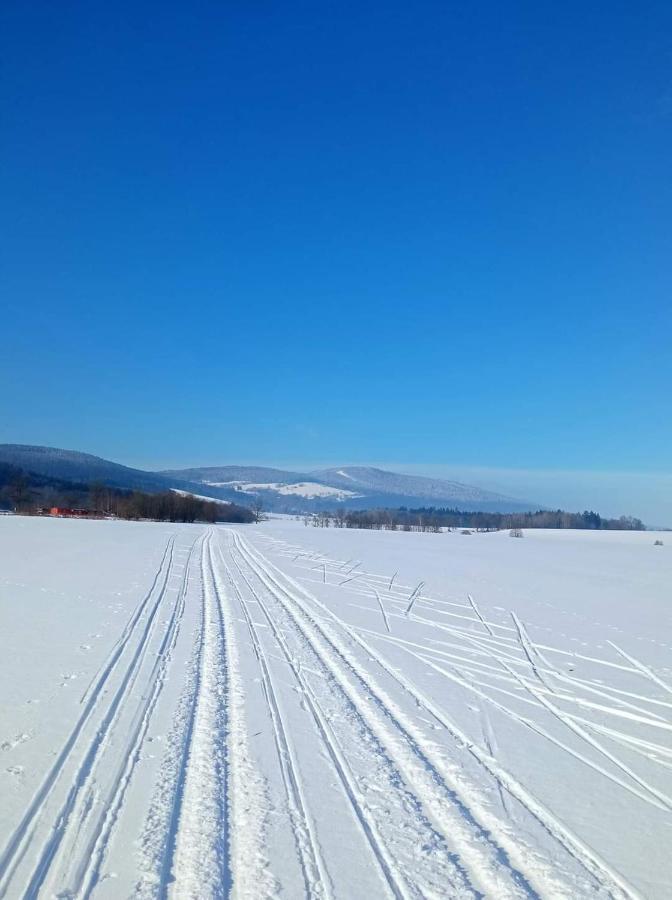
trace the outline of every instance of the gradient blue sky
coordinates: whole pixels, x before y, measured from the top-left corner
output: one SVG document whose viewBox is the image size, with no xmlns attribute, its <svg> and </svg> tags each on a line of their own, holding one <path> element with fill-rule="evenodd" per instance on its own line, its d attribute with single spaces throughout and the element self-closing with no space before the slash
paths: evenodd
<svg viewBox="0 0 672 900">
<path fill-rule="evenodd" d="M 557 472 L 623 473 L 635 479 L 625 512 L 639 513 L 636 478 L 660 478 L 659 515 L 670 523 L 672 343 L 672 6 L 668 3 L 276 3 L 5 3 L 0 9 L 2 140 L 0 146 L 2 330 L 0 440 L 66 446 L 145 466 L 234 462 L 301 464 L 386 462 L 409 468 L 541 473 L 540 502 L 558 486 Z"/>
</svg>

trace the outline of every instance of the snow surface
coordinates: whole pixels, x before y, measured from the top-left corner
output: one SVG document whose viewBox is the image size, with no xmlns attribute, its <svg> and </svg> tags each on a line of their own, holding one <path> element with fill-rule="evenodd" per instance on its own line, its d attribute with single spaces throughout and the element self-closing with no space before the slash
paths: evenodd
<svg viewBox="0 0 672 900">
<path fill-rule="evenodd" d="M 313 528 L 277 517 L 259 526 L 211 526 L 14 517 L 0 518 L 1 678 L 4 690 L 0 740 L 0 897 L 399 897 L 632 897 L 665 898 L 672 895 L 672 612 L 672 542 L 667 534 L 526 531 L 522 541 L 505 533 L 436 535 Z"/>
<path fill-rule="evenodd" d="M 277 483 L 258 483 L 235 481 L 230 482 L 204 482 L 217 487 L 232 487 L 236 490 L 247 493 L 256 493 L 260 491 L 270 491 L 285 496 L 298 496 L 310 499 L 321 497 L 326 497 L 340 501 L 346 499 L 361 496 L 355 492 L 315 482 Z"/>
<path fill-rule="evenodd" d="M 172 488 L 171 491 L 183 497 L 190 496 L 196 499 L 202 500 L 204 501 L 217 503 L 225 505 L 230 505 L 230 501 L 220 499 L 205 495 L 194 493 L 179 489 Z"/>
</svg>

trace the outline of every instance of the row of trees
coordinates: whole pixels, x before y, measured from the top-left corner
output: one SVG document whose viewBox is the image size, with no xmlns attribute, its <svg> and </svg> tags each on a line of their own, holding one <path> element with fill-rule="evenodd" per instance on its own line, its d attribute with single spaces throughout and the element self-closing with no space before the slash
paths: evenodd
<svg viewBox="0 0 672 900">
<path fill-rule="evenodd" d="M 457 528 L 484 531 L 507 529 L 538 528 L 549 529 L 630 530 L 645 530 L 644 524 L 635 517 L 604 518 L 594 511 L 571 513 L 561 510 L 514 513 L 472 512 L 443 508 L 425 508 L 413 509 L 402 508 L 395 510 L 387 509 L 323 511 L 312 516 L 304 516 L 304 522 L 319 527 L 335 527 L 437 532 L 447 528 Z"/>
<path fill-rule="evenodd" d="M 146 519 L 162 521 L 191 523 L 196 521 L 212 523 L 219 522 L 231 522 L 238 523 L 251 522 L 255 519 L 250 509 L 232 504 L 227 504 L 201 499 L 188 494 L 179 494 L 171 491 L 154 494 L 135 491 L 127 495 L 107 498 L 108 509 L 104 511 L 119 518 L 135 520 Z"/>
<path fill-rule="evenodd" d="M 89 488 L 91 507 L 105 514 L 127 519 L 154 519 L 164 521 L 194 522 L 194 521 L 239 523 L 257 521 L 261 521 L 261 504 L 256 508 L 250 509 L 234 504 L 206 500 L 187 493 L 171 491 L 152 494 L 138 491 L 126 492 L 111 488 L 101 483 L 94 483 Z"/>
<path fill-rule="evenodd" d="M 87 485 L 24 472 L 19 468 L 6 464 L 0 464 L 0 508 L 12 509 L 29 514 L 44 508 L 59 507 L 83 509 L 95 514 L 114 516 L 125 519 L 147 519 L 178 522 L 246 522 L 259 521 L 262 517 L 261 506 L 255 511 L 233 504 L 218 503 L 171 491 L 153 494 L 110 487 L 100 483 Z"/>
</svg>

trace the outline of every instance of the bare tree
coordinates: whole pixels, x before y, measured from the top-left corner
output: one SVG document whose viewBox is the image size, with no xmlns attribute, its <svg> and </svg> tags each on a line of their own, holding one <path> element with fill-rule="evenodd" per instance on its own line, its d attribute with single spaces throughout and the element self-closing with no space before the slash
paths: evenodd
<svg viewBox="0 0 672 900">
<path fill-rule="evenodd" d="M 263 501 L 261 497 L 257 496 L 252 506 L 253 521 L 257 524 L 267 519 L 263 511 Z"/>
</svg>

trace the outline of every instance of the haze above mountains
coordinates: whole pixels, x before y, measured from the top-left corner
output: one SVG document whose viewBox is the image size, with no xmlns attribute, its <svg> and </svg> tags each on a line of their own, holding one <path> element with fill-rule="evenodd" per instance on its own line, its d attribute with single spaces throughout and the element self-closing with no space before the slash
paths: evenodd
<svg viewBox="0 0 672 900">
<path fill-rule="evenodd" d="M 113 487 L 146 491 L 179 490 L 245 505 L 261 499 L 266 509 L 279 512 L 297 512 L 338 507 L 357 509 L 377 507 L 449 507 L 469 511 L 493 511 L 506 512 L 536 509 L 537 505 L 457 482 L 414 475 L 406 475 L 366 466 L 349 466 L 300 472 L 261 466 L 225 466 L 146 471 L 129 467 L 86 453 L 42 446 L 11 444 L 0 444 L 0 461 L 40 475 L 82 483 L 100 482 Z"/>
</svg>

